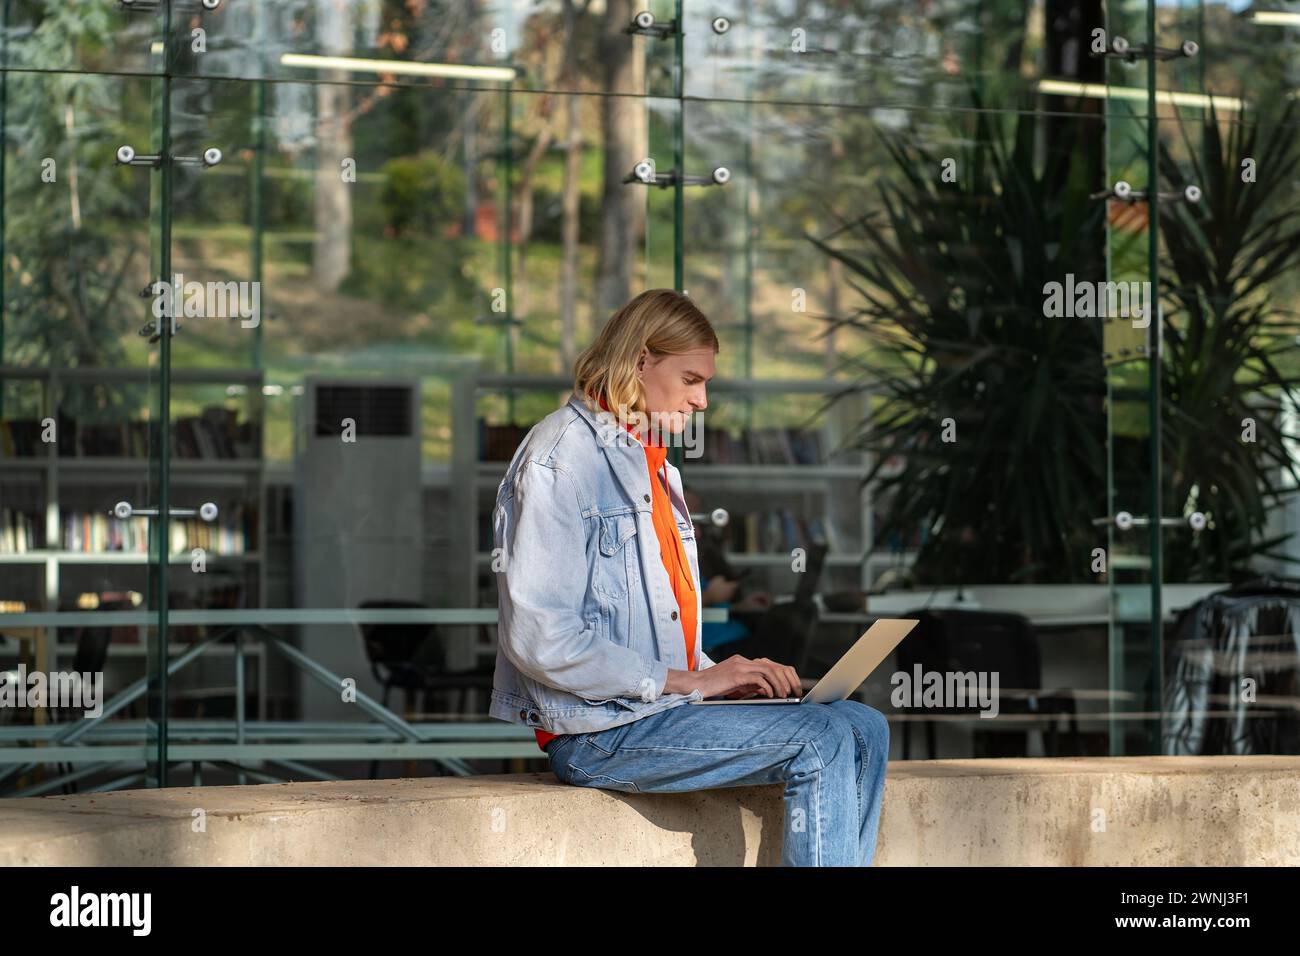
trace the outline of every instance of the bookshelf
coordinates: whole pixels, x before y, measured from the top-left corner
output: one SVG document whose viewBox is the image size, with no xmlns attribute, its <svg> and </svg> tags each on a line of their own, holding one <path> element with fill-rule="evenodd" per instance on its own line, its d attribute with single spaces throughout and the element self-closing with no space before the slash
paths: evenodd
<svg viewBox="0 0 1300 956">
<path fill-rule="evenodd" d="M 93 368 L 53 369 L 0 366 L 0 388 L 5 388 L 5 414 L 0 427 L 0 600 L 22 603 L 29 610 L 74 610 L 85 607 L 86 595 L 148 595 L 148 518 L 115 519 L 109 512 L 118 500 L 142 507 L 157 504 L 158 449 L 150 447 L 149 417 L 159 384 L 156 371 L 145 368 Z M 207 500 L 217 503 L 220 514 L 214 523 L 174 517 L 170 523 L 171 607 L 176 608 L 257 606 L 265 589 L 264 464 L 262 457 L 263 372 L 244 369 L 181 369 L 172 371 L 171 492 L 173 507 L 193 507 Z M 194 548 L 203 548 L 206 571 L 187 575 Z M 42 441 L 42 420 L 56 422 L 55 442 Z M 172 639 L 186 640 L 185 628 L 176 628 Z"/>
</svg>

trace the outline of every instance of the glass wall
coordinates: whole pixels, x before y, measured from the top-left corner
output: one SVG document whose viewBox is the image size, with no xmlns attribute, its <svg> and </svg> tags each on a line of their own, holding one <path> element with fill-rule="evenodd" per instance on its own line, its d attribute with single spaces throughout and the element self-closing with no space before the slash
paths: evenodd
<svg viewBox="0 0 1300 956">
<path fill-rule="evenodd" d="M 546 769 L 531 730 L 486 717 L 497 635 L 490 511 L 507 462 L 528 428 L 565 400 L 574 359 L 612 312 L 645 287 L 685 290 L 712 319 L 721 343 L 699 458 L 675 448 L 701 543 L 701 577 L 741 579 L 708 589 L 704 646 L 757 656 L 777 642 L 811 684 L 879 617 L 914 617 L 922 623 L 856 695 L 890 716 L 895 758 L 1295 751 L 1294 482 L 1295 89 L 1300 3 L 737 1 L 725 10 L 691 0 L 277 0 L 9 0 L 3 5 L 0 180 L 0 671 L 102 675 L 102 713 L 72 704 L 0 708 L 0 792 Z"/>
</svg>

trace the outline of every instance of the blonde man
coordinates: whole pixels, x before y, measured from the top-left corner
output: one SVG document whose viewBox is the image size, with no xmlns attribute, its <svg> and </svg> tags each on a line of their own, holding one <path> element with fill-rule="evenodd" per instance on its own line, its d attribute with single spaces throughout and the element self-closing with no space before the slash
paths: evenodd
<svg viewBox="0 0 1300 956">
<path fill-rule="evenodd" d="M 526 434 L 498 490 L 494 514 L 494 545 L 505 560 L 498 574 L 499 642 L 490 715 L 534 728 L 556 776 L 566 784 L 630 792 L 670 792 L 783 783 L 785 815 L 782 864 L 869 866 L 874 855 L 889 745 L 888 725 L 881 712 L 853 700 L 822 704 L 683 707 L 696 699 L 803 696 L 799 677 L 788 664 L 734 655 L 715 663 L 701 650 L 699 573 L 695 537 L 678 470 L 666 460 L 667 445 L 682 438 L 692 415 L 707 408 L 706 383 L 714 376 L 718 339 L 707 318 L 686 296 L 659 288 L 640 293 L 614 314 L 575 364 L 573 395 Z"/>
</svg>

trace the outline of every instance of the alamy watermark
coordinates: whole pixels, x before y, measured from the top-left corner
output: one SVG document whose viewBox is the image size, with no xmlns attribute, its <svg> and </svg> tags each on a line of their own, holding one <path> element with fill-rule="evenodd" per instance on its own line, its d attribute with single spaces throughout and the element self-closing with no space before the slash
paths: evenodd
<svg viewBox="0 0 1300 956">
<path fill-rule="evenodd" d="M 1067 273 L 1064 283 L 1054 281 L 1045 283 L 1043 287 L 1044 300 L 1043 313 L 1045 317 L 1107 318 L 1112 317 L 1132 318 L 1134 328 L 1146 329 L 1150 324 L 1154 306 L 1151 282 L 1075 281 L 1074 273 Z"/>
<path fill-rule="evenodd" d="M 923 671 L 921 664 L 916 663 L 912 672 L 898 671 L 891 676 L 891 704 L 897 708 L 937 708 L 950 710 L 978 706 L 981 718 L 995 718 L 999 711 L 999 672 Z"/>
<path fill-rule="evenodd" d="M 0 671 L 0 707 L 21 709 L 30 708 L 82 709 L 86 718 L 100 717 L 103 712 L 103 672 L 28 672 L 25 664 L 20 664 L 14 671 Z"/>
<path fill-rule="evenodd" d="M 156 281 L 150 289 L 154 295 L 153 314 L 157 320 L 156 327 L 160 333 L 163 318 L 171 317 L 173 334 L 177 317 L 210 317 L 239 318 L 242 328 L 256 328 L 260 323 L 261 310 L 260 281 L 210 281 L 203 283 L 196 281 L 185 281 L 182 273 L 175 273 L 170 283 L 163 280 Z"/>
<path fill-rule="evenodd" d="M 644 412 L 629 408 L 621 402 L 616 413 L 603 409 L 595 414 L 600 424 L 600 444 L 607 446 L 619 440 L 620 434 L 626 434 L 632 429 L 643 442 L 650 442 L 666 447 L 684 447 L 686 458 L 700 458 L 703 453 L 703 413 L 691 413 Z M 672 427 L 675 415 L 682 419 L 682 428 L 676 432 Z"/>
<path fill-rule="evenodd" d="M 72 885 L 68 892 L 55 893 L 50 899 L 51 910 L 49 920 L 51 926 L 62 928 L 93 927 L 122 927 L 131 929 L 134 936 L 148 936 L 151 931 L 151 914 L 152 894 L 148 892 L 81 892 L 79 885 Z"/>
</svg>

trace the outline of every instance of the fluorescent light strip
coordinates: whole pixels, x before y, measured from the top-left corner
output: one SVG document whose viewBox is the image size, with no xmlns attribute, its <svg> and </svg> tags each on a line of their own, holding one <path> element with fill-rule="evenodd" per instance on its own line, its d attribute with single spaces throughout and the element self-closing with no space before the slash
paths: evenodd
<svg viewBox="0 0 1300 956">
<path fill-rule="evenodd" d="M 1300 26 L 1300 13 L 1292 13 L 1276 11 L 1256 11 L 1249 17 L 1253 22 L 1262 25 L 1291 26 Z"/>
<path fill-rule="evenodd" d="M 1080 96 L 1092 98 L 1146 101 L 1149 93 L 1146 89 L 1054 80 L 1041 80 L 1038 84 L 1039 92 L 1047 94 Z M 1245 102 L 1239 98 L 1192 93 L 1184 93 L 1156 90 L 1155 99 L 1158 104 L 1207 108 L 1212 105 L 1219 111 L 1240 111 L 1245 109 Z"/>
<path fill-rule="evenodd" d="M 293 66 L 324 70 L 331 69 L 355 72 L 388 73 L 409 75 L 511 82 L 518 77 L 514 68 L 386 60 L 297 54 L 285 53 L 280 58 L 280 63 L 285 66 Z"/>
</svg>

